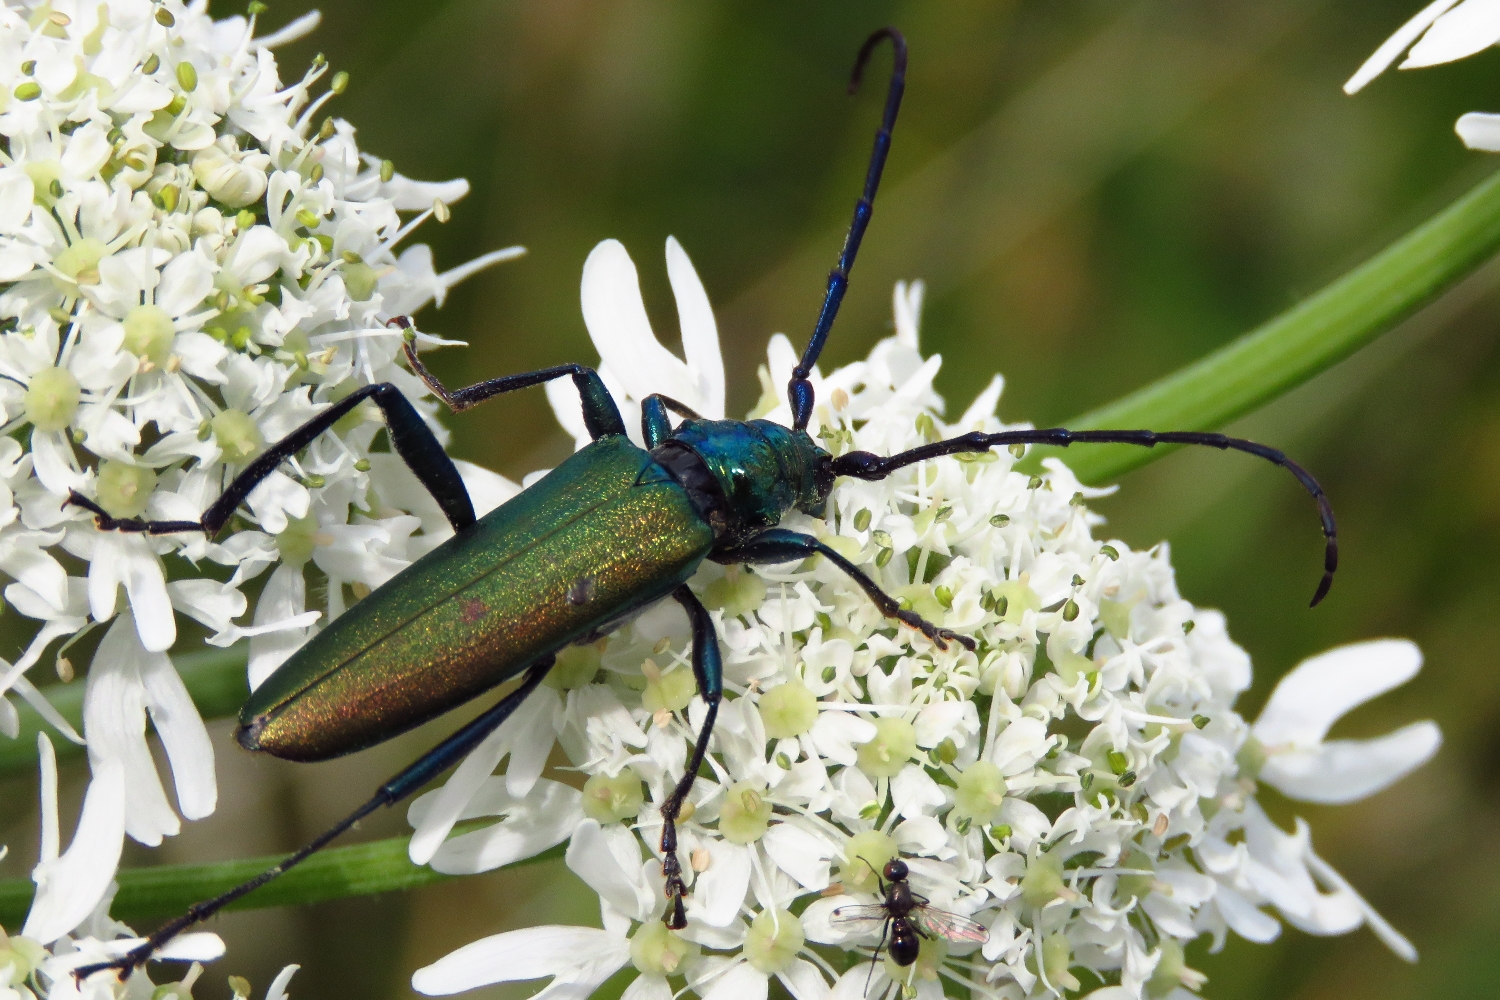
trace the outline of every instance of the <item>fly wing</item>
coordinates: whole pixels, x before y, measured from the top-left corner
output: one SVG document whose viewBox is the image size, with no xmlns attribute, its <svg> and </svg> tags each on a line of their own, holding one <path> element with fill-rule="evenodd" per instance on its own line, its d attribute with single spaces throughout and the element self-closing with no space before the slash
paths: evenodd
<svg viewBox="0 0 1500 1000">
<path fill-rule="evenodd" d="M 890 919 L 890 914 L 883 904 L 865 905 L 854 904 L 839 907 L 832 912 L 831 921 L 840 930 L 851 934 L 878 931 L 886 921 Z"/>
<path fill-rule="evenodd" d="M 911 914 L 911 919 L 924 934 L 956 942 L 986 943 L 989 936 L 988 928 L 976 921 L 952 912 L 924 905 L 915 908 Z"/>
</svg>

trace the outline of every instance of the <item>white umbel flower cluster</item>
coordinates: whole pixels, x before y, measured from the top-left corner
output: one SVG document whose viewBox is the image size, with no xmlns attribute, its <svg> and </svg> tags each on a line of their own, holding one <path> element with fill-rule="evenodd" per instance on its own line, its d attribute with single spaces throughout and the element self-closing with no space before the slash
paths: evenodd
<svg viewBox="0 0 1500 1000">
<path fill-rule="evenodd" d="M 1384 42 L 1343 86 L 1347 94 L 1355 94 L 1404 54 L 1400 69 L 1424 68 L 1449 63 L 1481 52 L 1500 42 L 1500 0 L 1434 0 Z M 1455 131 L 1468 148 L 1500 153 L 1500 113 L 1469 112 L 1456 119 Z"/>
<path fill-rule="evenodd" d="M 182 816 L 199 819 L 216 807 L 213 752 L 202 722 L 169 658 L 180 613 L 209 628 L 213 645 L 250 642 L 250 684 L 258 683 L 317 626 L 443 539 L 448 526 L 399 461 L 369 451 L 382 425 L 373 406 L 357 411 L 261 485 L 223 535 L 100 532 L 91 513 L 64 503 L 75 490 L 116 517 L 195 521 L 248 460 L 334 401 L 365 384 L 391 380 L 419 401 L 426 389 L 394 360 L 402 340 L 384 321 L 440 300 L 454 281 L 520 251 L 512 247 L 438 275 L 425 245 L 396 250 L 417 225 L 467 193 L 467 182 L 416 183 L 358 148 L 353 127 L 323 110 L 349 83 L 319 58 L 303 77 L 284 87 L 270 48 L 314 28 L 315 12 L 270 37 L 255 38 L 256 15 L 213 20 L 204 2 L 133 0 L 8 0 L 0 10 L 0 570 L 12 578 L 3 595 L 14 610 L 42 624 L 17 662 L 0 662 L 0 731 L 17 732 L 13 693 L 29 701 L 68 739 L 87 743 L 93 778 L 73 848 L 37 867 L 38 895 L 23 932 L 44 944 L 60 939 L 94 911 L 110 884 L 125 835 L 152 846 L 181 828 L 145 742 L 148 714 L 163 742 Z M 48 706 L 26 673 L 46 658 L 66 680 L 73 674 L 64 642 L 107 625 L 88 674 L 81 736 Z M 516 489 L 501 478 L 460 463 L 479 509 L 489 509 Z M 314 566 L 327 606 L 308 607 L 305 572 Z M 241 588 L 274 567 L 255 609 Z"/>
<path fill-rule="evenodd" d="M 501 981 L 553 978 L 538 997 L 582 997 L 626 966 L 636 969 L 628 1000 L 764 998 L 774 977 L 798 1000 L 914 995 L 932 1000 L 952 989 L 1009 1000 L 1093 991 L 1102 998 L 1187 996 L 1203 979 L 1184 963 L 1184 946 L 1201 935 L 1271 941 L 1284 921 L 1315 934 L 1339 934 L 1367 924 L 1404 959 L 1415 953 L 1313 849 L 1305 823 L 1286 833 L 1256 803 L 1261 781 L 1304 801 L 1343 802 L 1374 793 L 1430 758 L 1441 737 L 1429 721 L 1373 741 L 1324 741 L 1331 724 L 1352 707 L 1413 677 L 1421 658 L 1410 642 L 1387 640 L 1343 648 L 1305 662 L 1285 678 L 1258 722 L 1246 722 L 1232 706 L 1251 681 L 1250 657 L 1229 638 L 1221 613 L 1197 607 L 1178 594 L 1165 543 L 1143 552 L 1098 536 L 1087 490 L 1060 461 L 1033 475 L 1002 452 L 913 466 L 881 482 L 840 481 L 822 520 L 795 514 L 788 526 L 820 537 L 924 617 L 976 639 L 977 652 L 934 644 L 880 615 L 857 585 L 824 560 L 755 570 L 706 566 L 692 584 L 714 615 L 724 659 L 726 691 L 708 761 L 679 824 L 681 869 L 694 880 L 682 933 L 664 927 L 658 808 L 680 776 L 705 710 L 690 672 L 688 624 L 675 604 L 659 605 L 597 645 L 566 651 L 543 688 L 439 789 L 412 804 L 412 858 L 449 872 L 485 871 L 566 841 L 567 865 L 600 895 L 602 928 L 536 927 L 478 940 L 414 974 L 417 991 L 443 995 Z M 896 331 L 863 361 L 814 379 L 819 401 L 813 432 L 835 453 L 857 448 L 885 454 L 971 431 L 998 432 L 999 378 L 952 423 L 931 386 L 942 360 L 919 353 L 921 284 L 895 288 Z M 714 400 L 692 386 L 722 386 L 722 372 L 702 370 L 713 314 L 680 307 L 689 361 L 634 367 L 629 359 L 667 356 L 645 322 L 633 264 L 613 240 L 598 247 L 584 269 L 584 316 L 617 389 L 635 400 L 665 390 L 714 417 Z M 839 907 L 880 902 L 875 872 L 897 856 L 907 861 L 913 891 L 988 928 L 984 943 L 926 939 L 912 967 L 871 962 L 880 928 L 842 922 Z M 786 417 L 782 390 L 797 355 L 780 334 L 771 341 L 759 414 Z M 539 776 L 555 739 L 587 779 L 581 791 Z M 680 247 L 667 245 L 678 303 L 707 300 Z M 500 821 L 446 840 L 456 819 L 488 816 Z M 576 422 L 559 392 L 560 422 Z"/>
</svg>

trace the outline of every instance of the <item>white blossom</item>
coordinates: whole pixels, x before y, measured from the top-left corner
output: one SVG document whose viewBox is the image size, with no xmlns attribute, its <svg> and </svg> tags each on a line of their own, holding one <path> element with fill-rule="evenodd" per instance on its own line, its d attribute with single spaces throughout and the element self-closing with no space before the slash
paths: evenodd
<svg viewBox="0 0 1500 1000">
<path fill-rule="evenodd" d="M 86 740 L 93 777 L 72 849 L 44 851 L 29 929 L 44 945 L 67 936 L 104 898 L 125 835 L 152 846 L 216 807 L 213 751 L 197 711 L 166 654 L 177 645 L 179 614 L 205 625 L 218 646 L 250 639 L 252 683 L 258 683 L 318 627 L 452 533 L 403 466 L 371 451 L 382 425 L 371 405 L 360 409 L 257 487 L 222 536 L 101 531 L 90 511 L 65 503 L 74 490 L 118 518 L 195 521 L 251 458 L 337 400 L 366 383 L 393 381 L 430 417 L 436 408 L 418 379 L 394 363 L 402 339 L 385 321 L 439 301 L 456 281 L 521 251 L 500 249 L 438 274 L 427 246 L 405 246 L 415 227 L 467 193 L 467 181 L 419 182 L 359 149 L 352 124 L 327 113 L 348 76 L 333 76 L 323 59 L 285 86 L 270 48 L 316 26 L 316 13 L 257 40 L 255 16 L 212 19 L 205 3 L 174 0 L 7 0 L 0 10 L 0 420 L 0 566 L 11 579 L 4 600 L 40 626 L 20 659 L 0 665 L 0 732 L 17 732 L 12 692 L 35 705 L 65 738 Z M 28 675 L 55 647 L 100 625 L 107 630 L 87 674 L 82 737 L 44 702 Z M 517 489 L 499 476 L 462 464 L 478 507 L 492 507 Z M 164 746 L 175 789 L 175 808 L 146 745 L 147 718 Z M 271 570 L 263 598 L 253 608 L 244 585 Z M 58 673 L 68 679 L 73 665 L 57 650 Z"/>
<path fill-rule="evenodd" d="M 1500 42 L 1500 2 L 1491 0 L 1434 0 L 1384 42 L 1344 85 L 1346 94 L 1355 94 L 1405 53 L 1400 69 L 1424 68 L 1451 62 L 1480 52 Z M 1455 131 L 1469 148 L 1500 152 L 1500 114 L 1471 112 L 1461 116 L 1455 123 Z"/>
<path fill-rule="evenodd" d="M 978 650 L 945 649 L 881 616 L 858 586 L 825 560 L 752 569 L 705 564 L 691 584 L 712 612 L 724 661 L 726 693 L 706 763 L 679 822 L 679 863 L 691 885 L 684 931 L 661 925 L 660 806 L 681 775 L 706 710 L 692 680 L 688 623 L 671 601 L 655 606 L 599 643 L 563 651 L 526 722 L 506 725 L 441 788 L 412 807 L 417 861 L 473 838 L 442 870 L 476 871 L 567 837 L 569 864 L 600 897 L 604 928 L 546 927 L 509 932 L 467 946 L 414 975 L 417 990 L 442 995 L 494 982 L 553 978 L 541 996 L 582 996 L 629 963 L 638 971 L 626 996 L 761 997 L 775 977 L 796 997 L 914 995 L 936 999 L 952 984 L 986 997 L 1057 996 L 1102 979 L 1105 996 L 1137 998 L 1198 989 L 1204 977 L 1184 964 L 1182 947 L 1201 935 L 1273 939 L 1284 921 L 1315 934 L 1345 933 L 1365 923 L 1405 959 L 1413 949 L 1313 850 L 1308 825 L 1279 829 L 1256 802 L 1259 780 L 1303 801 L 1346 802 L 1375 793 L 1430 758 L 1440 737 L 1430 721 L 1369 741 L 1326 740 L 1329 727 L 1351 708 L 1415 676 L 1421 658 L 1412 644 L 1388 639 L 1331 650 L 1289 672 L 1254 725 L 1232 707 L 1251 680 L 1250 656 L 1230 639 L 1221 613 L 1196 607 L 1178 593 L 1165 542 L 1145 551 L 1095 536 L 1103 520 L 1085 505 L 1093 495 L 1057 460 L 1034 476 L 1007 451 L 915 465 L 880 482 L 840 481 L 821 519 L 794 513 L 786 525 L 821 538 L 925 618 L 975 638 Z M 942 360 L 919 353 L 920 283 L 895 289 L 896 331 L 859 363 L 818 376 L 814 434 L 835 455 L 856 447 L 885 454 L 970 431 L 998 432 L 999 377 L 955 422 L 947 422 L 932 383 Z M 720 377 L 677 360 L 631 365 L 666 354 L 645 322 L 628 256 L 612 241 L 597 247 L 585 269 L 583 299 L 591 333 L 620 397 L 687 393 Z M 896 856 L 905 859 L 914 891 L 989 930 L 984 943 L 927 939 L 914 966 L 869 965 L 880 931 L 840 920 L 840 907 L 880 902 L 876 871 Z M 587 777 L 569 836 L 554 813 L 530 805 L 554 739 Z M 756 414 L 785 413 L 779 390 L 796 357 L 780 335 L 769 346 L 767 391 Z M 503 815 L 502 823 L 435 846 L 461 815 Z M 805 944 L 835 945 L 860 961 L 840 975 Z M 552 396 L 564 427 L 578 423 L 571 392 Z M 673 281 L 680 301 L 701 288 L 686 269 Z M 509 770 L 489 776 L 509 753 Z"/>
</svg>

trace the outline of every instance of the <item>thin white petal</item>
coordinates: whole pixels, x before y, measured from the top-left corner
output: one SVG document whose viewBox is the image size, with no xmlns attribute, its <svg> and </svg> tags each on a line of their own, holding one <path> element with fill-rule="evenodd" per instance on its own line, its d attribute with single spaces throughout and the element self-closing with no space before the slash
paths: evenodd
<svg viewBox="0 0 1500 1000">
<path fill-rule="evenodd" d="M 32 875 L 39 888 L 21 933 L 44 943 L 49 943 L 72 930 L 92 913 L 106 893 L 114 877 L 123 844 L 125 807 L 125 770 L 117 760 L 105 759 L 97 765 L 85 797 L 79 822 L 69 849 L 59 858 L 39 864 Z"/>
<path fill-rule="evenodd" d="M 39 860 L 44 863 L 58 858 L 61 848 L 60 831 L 57 797 L 57 765 L 54 747 L 45 732 L 38 732 L 38 743 L 40 774 L 39 791 L 40 795 L 41 827 Z"/>
<path fill-rule="evenodd" d="M 1401 69 L 1422 68 L 1454 61 L 1476 53 L 1500 41 L 1500 5 L 1492 0 L 1467 0 L 1441 16 L 1411 49 Z"/>
<path fill-rule="evenodd" d="M 1378 640 L 1339 647 L 1304 661 L 1279 681 L 1253 728 L 1254 735 L 1266 746 L 1284 744 L 1309 748 L 1322 740 L 1332 725 L 1351 709 L 1410 680 L 1420 669 L 1423 656 L 1415 644 L 1405 640 Z"/>
<path fill-rule="evenodd" d="M 767 1000 L 769 980 L 767 976 L 751 967 L 748 963 L 742 961 L 737 963 L 726 972 L 713 981 L 706 991 L 699 987 L 702 1000 Z"/>
<path fill-rule="evenodd" d="M 1411 942 L 1391 925 L 1330 865 L 1309 849 L 1305 855 L 1309 870 L 1334 891 L 1350 894 L 1360 905 L 1366 921 L 1377 936 L 1397 955 L 1408 962 L 1417 962 L 1418 954 Z"/>
<path fill-rule="evenodd" d="M 710 300 L 688 256 L 674 236 L 666 241 L 666 255 L 669 279 L 673 290 L 678 312 L 683 348 L 688 367 L 698 383 L 702 415 L 711 419 L 723 419 L 725 402 L 725 378 L 718 331 Z"/>
<path fill-rule="evenodd" d="M 615 240 L 606 240 L 597 245 L 585 262 L 581 290 L 582 311 L 591 338 L 603 361 L 620 379 L 631 396 L 639 400 L 654 392 L 664 393 L 689 405 L 701 402 L 686 365 L 658 342 L 651 329 L 641 295 L 636 269 L 622 244 Z"/>
<path fill-rule="evenodd" d="M 1471 112 L 1461 116 L 1455 123 L 1455 131 L 1468 148 L 1491 152 L 1500 152 L 1500 115 L 1475 112 Z"/>
<path fill-rule="evenodd" d="M 289 964 L 279 972 L 267 990 L 266 1000 L 286 1000 L 286 989 L 295 973 L 301 968 L 299 964 Z"/>
<path fill-rule="evenodd" d="M 777 978 L 796 1000 L 824 1000 L 830 996 L 830 988 L 817 968 L 811 963 L 800 958 L 794 960 L 788 969 L 777 974 Z"/>
<path fill-rule="evenodd" d="M 1381 45 L 1344 85 L 1344 93 L 1352 95 L 1385 70 L 1403 52 L 1435 21 L 1459 0 L 1435 0 L 1406 23 Z"/>
<path fill-rule="evenodd" d="M 719 840 L 711 843 L 709 867 L 696 879 L 689 901 L 690 916 L 712 927 L 726 927 L 735 919 L 744 903 L 750 882 L 751 870 L 751 852 L 747 847 Z"/>
<path fill-rule="evenodd" d="M 317 10 L 313 10 L 289 23 L 273 33 L 254 40 L 251 46 L 255 48 L 273 48 L 300 39 L 315 30 L 321 21 L 321 13 Z"/>
<path fill-rule="evenodd" d="M 178 935 L 152 954 L 160 960 L 209 962 L 222 957 L 226 950 L 224 942 L 215 932 L 193 932 Z"/>
<path fill-rule="evenodd" d="M 213 746 L 201 717 L 176 669 L 164 653 L 153 654 L 142 651 L 143 664 L 141 671 L 147 707 L 172 769 L 179 807 L 187 819 L 200 819 L 213 813 L 217 798 Z"/>
<path fill-rule="evenodd" d="M 430 862 L 435 871 L 463 874 L 492 870 L 535 855 L 564 842 L 583 819 L 581 792 L 560 783 L 546 780 L 537 782 L 523 799 L 517 800 L 506 790 L 503 779 L 493 777 L 474 799 L 465 815 L 473 815 L 475 807 L 484 807 L 484 814 L 505 813 L 502 822 L 446 840 L 434 851 Z"/>
<path fill-rule="evenodd" d="M 612 849 L 609 836 L 596 820 L 588 819 L 579 824 L 572 835 L 566 855 L 566 865 L 604 900 L 616 909 L 638 921 L 648 918 L 652 900 L 642 898 L 647 894 L 641 882 L 639 869 L 626 871 Z"/>
<path fill-rule="evenodd" d="M 1267 943 L 1277 938 L 1281 931 L 1280 923 L 1259 909 L 1243 896 L 1232 890 L 1221 886 L 1215 897 L 1215 901 L 1221 914 L 1231 929 L 1247 940 L 1257 943 Z"/>
<path fill-rule="evenodd" d="M 1305 801 L 1329 804 L 1342 804 L 1357 801 L 1384 789 L 1427 762 L 1436 753 L 1442 742 L 1440 728 L 1432 721 L 1422 721 L 1375 739 L 1329 741 L 1315 748 L 1272 754 L 1258 777 L 1289 797 Z"/>
<path fill-rule="evenodd" d="M 577 995 L 583 997 L 628 960 L 628 943 L 600 929 L 553 925 L 528 928 L 486 937 L 465 946 L 413 974 L 411 987 L 425 995 L 446 995 L 500 982 L 514 982 L 556 976 L 558 982 L 593 983 Z"/>
</svg>

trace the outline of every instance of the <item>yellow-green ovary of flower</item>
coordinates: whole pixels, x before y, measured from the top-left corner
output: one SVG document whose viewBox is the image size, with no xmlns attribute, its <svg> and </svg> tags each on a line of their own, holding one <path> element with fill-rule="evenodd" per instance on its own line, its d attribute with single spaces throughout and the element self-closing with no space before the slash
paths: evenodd
<svg viewBox="0 0 1500 1000">
<path fill-rule="evenodd" d="M 1144 988 L 1145 995 L 1153 1000 L 1162 1000 L 1183 986 L 1196 990 L 1206 980 L 1202 973 L 1187 967 L 1182 945 L 1174 939 L 1165 936 L 1160 945 L 1160 957 Z"/>
<path fill-rule="evenodd" d="M 767 592 L 766 584 L 760 577 L 737 566 L 726 568 L 724 577 L 709 583 L 704 592 L 704 602 L 710 609 L 721 610 L 726 617 L 733 618 L 757 611 L 763 603 Z"/>
<path fill-rule="evenodd" d="M 949 954 L 949 944 L 944 938 L 921 938 L 917 960 L 909 967 L 898 966 L 887 950 L 884 963 L 886 975 L 897 983 L 906 984 L 909 979 L 916 980 L 934 981 L 938 979 L 938 970 Z"/>
<path fill-rule="evenodd" d="M 759 710 L 767 738 L 780 739 L 800 736 L 811 730 L 818 717 L 817 698 L 799 679 L 794 678 L 764 692 L 759 699 Z"/>
<path fill-rule="evenodd" d="M 34 202 L 46 209 L 51 210 L 56 203 L 57 197 L 53 188 L 54 181 L 60 184 L 62 176 L 61 161 L 54 159 L 26 163 L 23 168 L 32 181 Z"/>
<path fill-rule="evenodd" d="M 684 961 L 699 955 L 699 946 L 670 930 L 660 920 L 646 920 L 630 938 L 630 953 L 632 963 L 641 974 L 657 976 L 670 976 L 675 974 Z"/>
<path fill-rule="evenodd" d="M 718 825 L 720 834 L 730 842 L 743 845 L 755 842 L 767 831 L 772 813 L 772 804 L 765 799 L 763 788 L 748 782 L 741 782 L 731 785 L 725 794 Z"/>
<path fill-rule="evenodd" d="M 24 397 L 24 408 L 26 417 L 36 429 L 43 431 L 57 431 L 65 429 L 75 416 L 81 397 L 81 388 L 75 376 L 65 368 L 54 367 L 42 370 L 33 375 Z"/>
<path fill-rule="evenodd" d="M 107 245 L 96 237 L 85 237 L 67 247 L 53 260 L 53 284 L 65 295 L 77 295 L 77 285 L 97 284 L 99 280 L 98 264 L 109 252 Z"/>
<path fill-rule="evenodd" d="M 275 536 L 276 544 L 282 559 L 290 565 L 297 566 L 305 564 L 312 556 L 314 550 L 319 541 L 320 524 L 313 515 L 301 518 L 290 518 L 286 528 Z"/>
<path fill-rule="evenodd" d="M 96 487 L 98 503 L 111 515 L 118 518 L 136 517 L 144 512 L 157 480 L 155 472 L 149 468 L 114 459 L 102 461 L 99 467 Z"/>
<path fill-rule="evenodd" d="M 614 777 L 604 774 L 594 775 L 586 781 L 583 791 L 583 808 L 586 816 L 604 824 L 617 822 L 636 816 L 644 803 L 644 791 L 643 784 L 638 774 L 630 768 L 624 768 Z"/>
<path fill-rule="evenodd" d="M 39 943 L 29 938 L 18 936 L 7 936 L 0 930 L 0 973 L 9 968 L 10 972 L 8 981 L 14 983 L 23 983 L 48 955 L 46 949 Z"/>
<path fill-rule="evenodd" d="M 790 968 L 805 941 L 805 936 L 799 919 L 788 910 L 783 909 L 775 912 L 763 911 L 755 918 L 746 936 L 743 952 L 750 965 L 767 976 L 783 972 Z"/>
<path fill-rule="evenodd" d="M 675 712 L 686 708 L 696 692 L 696 681 L 691 669 L 678 667 L 664 673 L 655 668 L 651 661 L 646 661 L 650 668 L 642 668 L 648 678 L 642 697 L 642 705 L 648 711 L 654 713 L 663 710 Z"/>
<path fill-rule="evenodd" d="M 592 683 L 601 666 L 601 651 L 596 644 L 581 646 L 570 646 L 557 654 L 555 663 L 542 682 L 552 688 L 563 691 L 580 689 Z"/>
<path fill-rule="evenodd" d="M 153 304 L 142 304 L 134 307 L 127 313 L 122 323 L 125 333 L 123 344 L 124 349 L 160 368 L 166 364 L 174 341 L 176 332 L 171 316 L 162 308 Z"/>
<path fill-rule="evenodd" d="M 1042 605 L 1039 595 L 1026 583 L 1016 580 L 1011 580 L 997 585 L 990 590 L 995 601 L 996 611 L 1005 622 L 1019 625 L 1026 610 L 1039 611 Z"/>
<path fill-rule="evenodd" d="M 1132 898 L 1144 899 L 1156 885 L 1156 877 L 1151 874 L 1132 874 L 1118 876 L 1114 898 L 1122 904 L 1126 903 Z M 1122 856 L 1119 867 L 1131 870 L 1149 872 L 1154 871 L 1154 866 L 1150 857 L 1141 851 L 1133 850 Z"/>
<path fill-rule="evenodd" d="M 1023 899 L 1029 907 L 1040 908 L 1060 897 L 1068 890 L 1062 878 L 1063 864 L 1060 856 L 1049 854 L 1040 854 L 1029 862 L 1027 870 L 1020 883 Z"/>
<path fill-rule="evenodd" d="M 1065 935 L 1058 933 L 1049 936 L 1044 940 L 1042 948 L 1043 963 L 1048 982 L 1056 989 L 1077 990 L 1081 988 L 1081 982 L 1069 972 L 1072 961 L 1072 949 Z"/>
<path fill-rule="evenodd" d="M 849 891 L 875 893 L 881 888 L 879 875 L 887 863 L 898 856 L 898 848 L 894 839 L 881 831 L 872 830 L 859 833 L 850 838 L 844 849 L 844 859 L 840 867 L 840 880 Z"/>
<path fill-rule="evenodd" d="M 377 289 L 380 272 L 370 265 L 361 261 L 345 262 L 341 270 L 346 291 L 352 300 L 361 302 L 369 300 Z"/>
<path fill-rule="evenodd" d="M 255 421 L 245 412 L 234 409 L 225 409 L 210 420 L 211 430 L 226 462 L 233 464 L 245 461 L 255 456 L 264 448 L 265 442 Z"/>
<path fill-rule="evenodd" d="M 984 825 L 992 823 L 997 816 L 1007 787 L 1002 773 L 998 767 L 989 761 L 979 760 L 970 765 L 957 777 L 953 815 L 956 820 L 967 820 Z"/>
<path fill-rule="evenodd" d="M 917 751 L 915 728 L 910 722 L 896 718 L 881 718 L 874 721 L 877 732 L 873 739 L 857 748 L 857 766 L 867 775 L 873 778 L 888 778 L 896 776 Z"/>
</svg>

